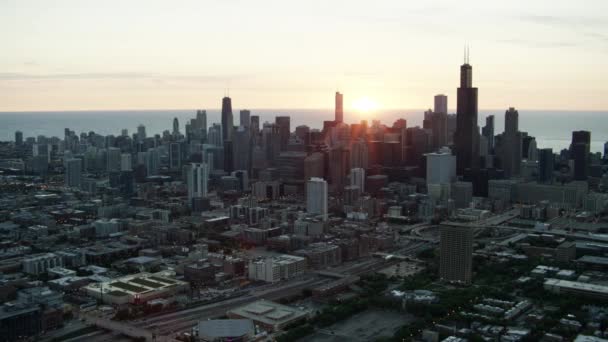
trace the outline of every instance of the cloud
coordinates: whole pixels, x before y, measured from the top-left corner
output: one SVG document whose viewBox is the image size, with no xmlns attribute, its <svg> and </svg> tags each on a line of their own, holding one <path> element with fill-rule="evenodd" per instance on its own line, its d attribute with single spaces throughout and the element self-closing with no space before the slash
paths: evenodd
<svg viewBox="0 0 608 342">
<path fill-rule="evenodd" d="M 128 72 L 95 73 L 91 72 L 79 73 L 55 73 L 47 74 L 25 73 L 17 73 L 5 72 L 0 74 L 0 80 L 10 81 L 33 80 L 98 80 L 102 79 L 125 80 L 152 80 L 156 82 L 173 81 L 211 82 L 225 82 L 229 80 L 242 79 L 250 77 L 252 75 L 228 75 L 224 76 L 208 75 L 198 75 L 194 74 L 190 75 L 169 75 L 150 73 Z"/>
<path fill-rule="evenodd" d="M 573 31 L 589 39 L 598 40 L 603 43 L 608 43 L 608 35 L 604 32 L 608 32 L 608 21 L 605 17 L 583 16 L 561 16 L 539 15 L 532 15 L 528 14 L 519 16 L 516 18 L 526 22 L 548 26 L 555 28 Z"/>
<path fill-rule="evenodd" d="M 545 41 L 522 39 L 503 39 L 501 40 L 497 40 L 498 43 L 502 43 L 523 46 L 527 48 L 559 48 L 578 47 L 581 45 L 577 42 L 565 41 Z"/>
</svg>

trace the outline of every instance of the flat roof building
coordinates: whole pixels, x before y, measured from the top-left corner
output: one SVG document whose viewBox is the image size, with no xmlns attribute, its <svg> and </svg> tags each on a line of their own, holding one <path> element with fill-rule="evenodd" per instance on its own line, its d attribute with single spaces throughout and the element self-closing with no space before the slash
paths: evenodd
<svg viewBox="0 0 608 342">
<path fill-rule="evenodd" d="M 226 315 L 230 318 L 239 318 L 250 319 L 260 326 L 270 331 L 275 331 L 280 330 L 286 326 L 305 319 L 308 317 L 309 313 L 299 309 L 269 301 L 264 300 L 260 300 L 253 303 L 228 311 Z"/>
</svg>

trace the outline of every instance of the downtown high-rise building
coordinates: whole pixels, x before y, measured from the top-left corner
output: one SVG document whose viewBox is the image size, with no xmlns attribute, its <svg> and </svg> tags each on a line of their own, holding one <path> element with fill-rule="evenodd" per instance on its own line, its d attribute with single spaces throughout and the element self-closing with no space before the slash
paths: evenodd
<svg viewBox="0 0 608 342">
<path fill-rule="evenodd" d="M 327 183 L 324 179 L 320 178 L 312 178 L 306 182 L 306 209 L 308 214 L 315 216 L 319 216 L 323 218 L 323 220 L 327 220 L 328 216 L 328 188 Z"/>
<path fill-rule="evenodd" d="M 207 115 L 206 110 L 197 110 L 196 114 L 196 118 L 193 123 L 194 123 L 193 128 L 195 131 L 195 136 L 201 140 L 202 142 L 206 142 L 207 138 Z"/>
<path fill-rule="evenodd" d="M 460 176 L 468 169 L 478 169 L 479 163 L 479 139 L 478 116 L 478 89 L 472 86 L 472 67 L 469 63 L 468 56 L 469 55 L 465 54 L 465 61 L 460 70 L 460 86 L 457 90 L 457 117 L 456 130 L 454 138 L 455 148 L 455 153 L 457 157 L 457 172 Z"/>
<path fill-rule="evenodd" d="M 121 159 L 122 154 L 120 149 L 115 147 L 111 147 L 107 149 L 107 169 L 109 172 L 114 171 L 120 171 L 121 167 Z"/>
<path fill-rule="evenodd" d="M 178 136 L 180 132 L 179 131 L 179 122 L 177 117 L 176 116 L 173 120 L 173 129 L 172 133 L 174 136 Z"/>
<path fill-rule="evenodd" d="M 287 146 L 289 141 L 290 135 L 290 116 L 275 116 L 275 124 L 278 129 L 280 145 L 280 150 L 283 151 L 287 150 Z"/>
<path fill-rule="evenodd" d="M 340 92 L 336 92 L 335 97 L 335 122 L 338 123 L 342 123 L 343 121 L 343 96 Z"/>
<path fill-rule="evenodd" d="M 440 94 L 439 95 L 435 95 L 434 100 L 434 111 L 432 112 L 437 113 L 448 114 L 448 98 L 446 95 Z"/>
<path fill-rule="evenodd" d="M 207 196 L 208 190 L 209 173 L 210 171 L 208 165 L 205 163 L 192 163 L 188 169 L 187 179 L 188 193 L 188 202 L 191 207 L 194 199 L 195 198 L 203 198 Z"/>
<path fill-rule="evenodd" d="M 175 142 L 169 145 L 169 165 L 170 169 L 175 171 L 176 170 L 180 169 L 182 164 L 181 151 L 181 146 L 179 143 Z"/>
<path fill-rule="evenodd" d="M 138 141 L 142 141 L 146 139 L 146 129 L 144 125 L 140 124 L 137 128 L 137 139 Z"/>
<path fill-rule="evenodd" d="M 350 185 L 358 187 L 358 188 L 361 194 L 365 192 L 365 179 L 366 181 L 365 170 L 362 168 L 354 168 L 350 170 L 350 176 L 349 174 L 350 181 Z"/>
<path fill-rule="evenodd" d="M 482 135 L 486 138 L 487 146 L 487 150 L 489 154 L 493 154 L 494 144 L 494 134 L 495 136 L 494 129 L 494 115 L 490 115 L 486 117 L 485 121 L 485 125 L 482 129 Z"/>
<path fill-rule="evenodd" d="M 472 277 L 473 232 L 473 228 L 466 226 L 452 226 L 442 225 L 440 229 L 440 279 L 443 281 L 458 283 L 467 285 L 471 283 Z"/>
<path fill-rule="evenodd" d="M 68 159 L 65 163 L 66 167 L 65 168 L 65 186 L 72 188 L 81 188 L 82 176 L 81 172 L 82 170 L 82 159 L 71 158 L 73 159 Z"/>
<path fill-rule="evenodd" d="M 16 131 L 15 134 L 15 144 L 16 146 L 20 146 L 23 145 L 23 133 L 20 131 Z"/>
<path fill-rule="evenodd" d="M 229 172 L 233 171 L 233 144 L 232 140 L 234 127 L 233 118 L 232 105 L 230 97 L 224 97 L 222 100 L 222 109 L 221 114 L 222 134 L 224 151 L 224 171 Z"/>
<path fill-rule="evenodd" d="M 521 170 L 522 152 L 522 135 L 518 128 L 518 118 L 519 116 L 518 111 L 511 107 L 505 113 L 505 128 L 504 132 L 501 136 L 500 142 L 499 155 L 501 166 L 507 178 L 518 176 Z"/>
<path fill-rule="evenodd" d="M 230 97 L 224 97 L 222 100 L 221 118 L 222 134 L 223 140 L 231 140 L 232 136 L 232 131 L 234 126 L 233 121 L 232 103 Z"/>
<path fill-rule="evenodd" d="M 437 152 L 426 154 L 426 176 L 427 184 L 449 184 L 456 180 L 456 157 L 451 152 L 449 148 L 446 147 Z"/>
<path fill-rule="evenodd" d="M 241 110 L 240 113 L 240 118 L 239 125 L 249 129 L 251 125 L 251 111 L 249 110 Z"/>
<path fill-rule="evenodd" d="M 553 179 L 554 163 L 554 156 L 552 148 L 546 148 L 538 150 L 539 160 L 539 175 L 538 180 L 542 183 L 552 183 Z"/>
<path fill-rule="evenodd" d="M 570 150 L 570 154 L 574 164 L 574 180 L 581 181 L 587 180 L 589 174 L 590 160 L 589 152 L 590 153 L 591 132 L 587 131 L 572 131 L 572 138 Z"/>
</svg>

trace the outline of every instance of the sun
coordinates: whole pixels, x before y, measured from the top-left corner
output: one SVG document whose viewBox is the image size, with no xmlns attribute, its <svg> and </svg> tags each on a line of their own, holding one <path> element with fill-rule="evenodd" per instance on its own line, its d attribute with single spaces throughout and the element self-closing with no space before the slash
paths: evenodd
<svg viewBox="0 0 608 342">
<path fill-rule="evenodd" d="M 377 109 L 378 107 L 377 103 L 371 99 L 367 97 L 363 97 L 356 99 L 353 103 L 353 105 L 354 109 L 362 113 L 368 113 Z"/>
</svg>

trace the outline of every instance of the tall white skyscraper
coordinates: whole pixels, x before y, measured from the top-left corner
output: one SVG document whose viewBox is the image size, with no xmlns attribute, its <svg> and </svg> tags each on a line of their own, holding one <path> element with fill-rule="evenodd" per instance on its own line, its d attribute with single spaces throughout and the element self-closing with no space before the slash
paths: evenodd
<svg viewBox="0 0 608 342">
<path fill-rule="evenodd" d="M 121 155 L 121 171 L 131 171 L 132 169 L 132 155 L 129 153 L 125 153 Z"/>
<path fill-rule="evenodd" d="M 350 185 L 357 186 L 358 186 L 361 193 L 365 193 L 365 170 L 362 168 L 352 168 L 350 172 Z"/>
<path fill-rule="evenodd" d="M 66 164 L 65 173 L 65 186 L 73 188 L 81 188 L 81 181 L 82 159 L 76 159 L 72 158 L 67 160 L 65 164 Z"/>
<path fill-rule="evenodd" d="M 208 190 L 209 168 L 206 163 L 192 163 L 188 171 L 188 179 L 187 183 L 188 187 L 188 194 L 189 204 L 192 205 L 192 199 L 206 197 Z"/>
<path fill-rule="evenodd" d="M 327 182 L 323 179 L 314 177 L 307 181 L 306 190 L 306 208 L 308 213 L 310 214 L 322 216 L 323 220 L 327 220 L 328 216 L 328 187 Z"/>
<path fill-rule="evenodd" d="M 449 148 L 442 148 L 439 152 L 426 154 L 427 162 L 426 178 L 428 184 L 448 184 L 454 181 L 456 176 L 456 157 L 451 152 Z"/>
</svg>

